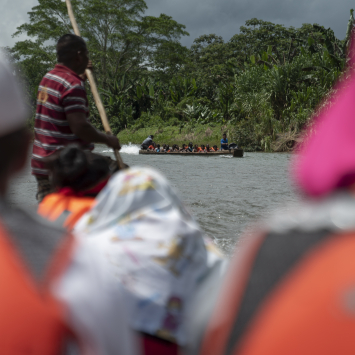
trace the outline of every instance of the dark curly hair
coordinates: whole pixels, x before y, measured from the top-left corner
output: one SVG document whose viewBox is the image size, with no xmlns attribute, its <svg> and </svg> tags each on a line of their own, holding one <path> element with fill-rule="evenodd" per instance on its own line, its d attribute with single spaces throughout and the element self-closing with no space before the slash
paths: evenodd
<svg viewBox="0 0 355 355">
<path fill-rule="evenodd" d="M 87 190 L 93 187 L 101 181 L 110 176 L 110 163 L 109 158 L 87 151 L 82 150 L 78 145 L 69 145 L 51 156 L 47 161 L 47 166 L 51 173 L 52 179 L 52 184 L 54 188 L 59 189 L 63 187 L 71 187 L 73 190 L 78 192 Z"/>
</svg>

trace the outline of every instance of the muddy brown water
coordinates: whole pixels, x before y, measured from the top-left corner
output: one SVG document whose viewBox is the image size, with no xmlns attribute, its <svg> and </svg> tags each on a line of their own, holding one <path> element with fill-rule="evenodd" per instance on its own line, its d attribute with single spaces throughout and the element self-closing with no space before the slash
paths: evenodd
<svg viewBox="0 0 355 355">
<path fill-rule="evenodd" d="M 190 156 L 138 155 L 138 146 L 123 146 L 122 153 L 123 161 L 132 166 L 149 166 L 157 169 L 167 177 L 191 212 L 209 236 L 213 238 L 226 254 L 230 254 L 240 239 L 246 227 L 262 216 L 266 216 L 276 209 L 293 203 L 298 200 L 298 195 L 290 182 L 289 175 L 290 154 L 274 153 L 245 153 L 244 158 L 233 158 L 229 156 L 210 156 L 206 157 Z M 9 189 L 9 197 L 13 204 L 36 210 L 37 204 L 35 199 L 36 189 L 35 179 L 30 175 L 30 167 L 28 162 L 26 169 L 15 178 Z M 113 157 L 113 153 L 104 146 L 98 144 L 94 150 Z"/>
</svg>

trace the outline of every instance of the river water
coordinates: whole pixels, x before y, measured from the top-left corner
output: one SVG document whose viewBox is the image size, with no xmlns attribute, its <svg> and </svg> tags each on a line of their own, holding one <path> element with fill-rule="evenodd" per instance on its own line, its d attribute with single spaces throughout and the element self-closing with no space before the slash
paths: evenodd
<svg viewBox="0 0 355 355">
<path fill-rule="evenodd" d="M 214 238 L 217 244 L 225 253 L 230 255 L 246 227 L 262 216 L 266 216 L 276 209 L 297 201 L 298 197 L 289 179 L 289 166 L 291 155 L 280 153 L 245 153 L 244 158 L 233 158 L 229 156 L 182 156 L 160 155 L 138 155 L 138 146 L 132 145 L 122 147 L 122 158 L 129 166 L 149 166 L 157 169 L 167 177 L 190 211 L 210 237 Z M 37 206 L 35 198 L 36 190 L 36 181 L 30 174 L 29 161 L 27 168 L 14 180 L 9 190 L 9 197 L 14 204 L 35 210 Z M 103 145 L 97 145 L 94 151 L 114 157 L 112 151 Z"/>
</svg>

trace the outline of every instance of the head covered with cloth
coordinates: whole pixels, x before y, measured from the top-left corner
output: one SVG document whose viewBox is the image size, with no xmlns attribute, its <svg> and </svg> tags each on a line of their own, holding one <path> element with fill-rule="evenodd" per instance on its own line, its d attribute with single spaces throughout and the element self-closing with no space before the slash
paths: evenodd
<svg viewBox="0 0 355 355">
<path fill-rule="evenodd" d="M 186 209 L 165 178 L 155 170 L 144 168 L 134 168 L 115 174 L 98 196 L 96 205 L 76 224 L 76 235 L 89 241 L 105 255 L 118 281 L 126 293 L 131 317 L 131 325 L 135 330 L 181 345 L 185 345 L 187 336 L 186 324 L 189 318 L 189 309 L 190 303 L 200 283 L 208 274 L 212 268 L 220 265 L 222 259 L 220 253 L 211 241 L 205 237 L 199 226 Z"/>
</svg>

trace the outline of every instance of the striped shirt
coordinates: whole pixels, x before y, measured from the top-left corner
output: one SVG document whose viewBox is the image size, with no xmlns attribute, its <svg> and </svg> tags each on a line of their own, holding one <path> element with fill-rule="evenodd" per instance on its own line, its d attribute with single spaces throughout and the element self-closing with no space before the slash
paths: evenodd
<svg viewBox="0 0 355 355">
<path fill-rule="evenodd" d="M 62 65 L 56 65 L 54 69 L 46 74 L 42 80 L 39 87 L 37 101 L 37 107 L 35 121 L 35 137 L 31 162 L 32 172 L 33 175 L 48 175 L 48 171 L 45 167 L 43 159 L 49 156 L 59 149 L 71 143 L 77 143 L 85 149 L 93 149 L 94 145 L 83 141 L 73 134 L 69 126 L 66 115 L 70 113 L 79 112 L 85 113 L 88 119 L 89 115 L 88 101 L 83 80 L 72 70 Z"/>
</svg>

